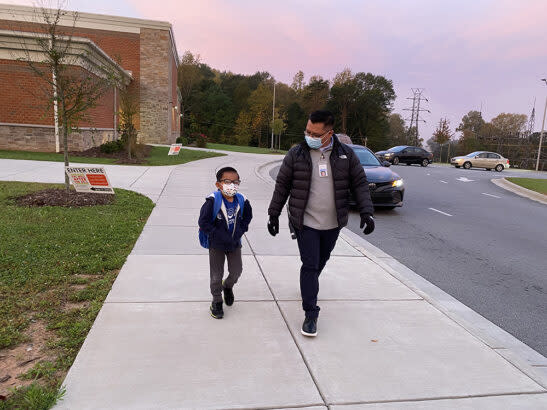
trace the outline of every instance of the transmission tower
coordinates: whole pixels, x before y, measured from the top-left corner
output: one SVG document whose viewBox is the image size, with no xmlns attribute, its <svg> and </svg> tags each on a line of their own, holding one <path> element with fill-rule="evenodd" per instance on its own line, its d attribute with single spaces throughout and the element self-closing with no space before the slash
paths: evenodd
<svg viewBox="0 0 547 410">
<path fill-rule="evenodd" d="M 421 102 L 424 101 L 429 102 L 429 100 L 422 95 L 424 90 L 423 88 L 412 88 L 413 96 L 406 99 L 412 100 L 412 107 L 406 108 L 403 110 L 407 111 L 411 111 L 411 118 L 405 120 L 410 121 L 409 130 L 415 127 L 415 131 L 414 135 L 410 135 L 411 139 L 410 141 L 412 145 L 418 145 L 419 141 L 419 123 L 421 122 L 426 123 L 426 121 L 420 118 L 420 112 L 426 112 L 430 113 L 429 109 L 420 108 Z"/>
<path fill-rule="evenodd" d="M 531 114 L 529 119 L 528 126 L 526 131 L 527 137 L 531 136 L 533 134 L 535 125 L 535 104 L 536 100 L 534 98 L 534 103 Z"/>
</svg>

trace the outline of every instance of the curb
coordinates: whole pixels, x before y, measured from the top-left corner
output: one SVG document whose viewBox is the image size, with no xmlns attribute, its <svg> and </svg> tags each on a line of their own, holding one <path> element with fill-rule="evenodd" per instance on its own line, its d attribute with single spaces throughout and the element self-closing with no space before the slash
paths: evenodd
<svg viewBox="0 0 547 410">
<path fill-rule="evenodd" d="M 280 160 L 275 160 L 269 161 L 260 165 L 255 168 L 255 172 L 256 176 L 268 184 L 272 186 L 276 185 L 275 184 L 275 181 L 273 181 L 269 174 L 270 171 L 273 166 L 279 163 L 282 163 L 283 159 L 278 159 Z M 262 173 L 265 168 L 269 168 L 266 172 L 266 177 L 264 177 Z"/>
<path fill-rule="evenodd" d="M 506 190 L 518 195 L 543 204 L 547 205 L 547 195 L 542 194 L 528 189 L 520 186 L 509 181 L 504 178 L 498 178 L 494 179 L 491 179 L 491 182 L 500 187 Z"/>
<path fill-rule="evenodd" d="M 476 338 L 489 347 L 502 357 L 545 389 L 547 389 L 547 358 L 462 303 L 395 259 L 360 236 L 351 231 L 347 228 L 343 228 L 340 234 L 341 238 L 378 266 L 382 267 L 385 271 L 425 300 Z M 272 161 L 256 166 L 255 172 L 258 177 L 270 185 L 275 185 L 269 174 L 272 167 L 281 161 Z"/>
</svg>

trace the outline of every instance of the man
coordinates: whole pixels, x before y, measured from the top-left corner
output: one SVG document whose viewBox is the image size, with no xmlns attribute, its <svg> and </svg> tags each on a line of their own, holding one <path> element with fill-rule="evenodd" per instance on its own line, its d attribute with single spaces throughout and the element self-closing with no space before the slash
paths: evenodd
<svg viewBox="0 0 547 410">
<path fill-rule="evenodd" d="M 300 283 L 302 302 L 305 318 L 302 328 L 302 334 L 306 336 L 317 336 L 317 320 L 320 308 L 316 305 L 319 288 L 319 276 L 335 246 L 340 230 L 347 224 L 349 209 L 349 191 L 354 194 L 361 217 L 361 229 L 365 226 L 364 233 L 369 234 L 374 230 L 373 207 L 366 177 L 359 160 L 352 149 L 339 141 L 333 131 L 334 117 L 329 111 L 316 111 L 310 114 L 304 135 L 306 139 L 301 144 L 292 148 L 285 157 L 278 174 L 275 188 L 268 212 L 269 216 L 268 229 L 272 237 L 279 233 L 279 216 L 289 196 L 289 222 L 295 231 L 301 258 Z"/>
</svg>

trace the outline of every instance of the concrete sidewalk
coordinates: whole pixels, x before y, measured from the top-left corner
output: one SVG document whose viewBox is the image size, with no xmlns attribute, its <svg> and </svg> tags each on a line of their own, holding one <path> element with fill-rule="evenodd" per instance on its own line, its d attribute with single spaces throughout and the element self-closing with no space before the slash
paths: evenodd
<svg viewBox="0 0 547 410">
<path fill-rule="evenodd" d="M 542 356 L 520 361 L 474 332 L 422 290 L 429 285 L 420 283 L 393 260 L 358 237 L 344 231 L 321 278 L 319 336 L 311 340 L 299 334 L 303 316 L 299 299 L 299 259 L 295 241 L 291 241 L 288 229 L 282 226 L 280 235 L 273 239 L 266 231 L 267 207 L 272 191 L 264 164 L 280 157 L 232 153 L 227 157 L 211 158 L 174 167 L 146 181 L 135 175 L 135 181 L 158 195 L 157 204 L 121 272 L 65 380 L 67 394 L 57 409 L 279 409 L 283 408 L 384 409 L 547 409 L 546 380 L 527 365 L 547 366 Z M 208 254 L 197 242 L 197 216 L 205 195 L 213 191 L 214 171 L 225 164 L 236 167 L 243 178 L 242 190 L 251 200 L 255 216 L 244 242 L 244 272 L 235 290 L 236 304 L 225 308 L 225 319 L 218 321 L 209 316 Z M 6 175 L 4 162 L 0 160 L 0 179 L 17 179 L 18 175 L 31 178 L 22 165 L 17 173 Z M 457 303 L 445 296 L 447 303 L 463 311 Z M 113 180 L 118 168 L 107 171 Z M 431 292 L 438 292 L 429 284 Z"/>
</svg>

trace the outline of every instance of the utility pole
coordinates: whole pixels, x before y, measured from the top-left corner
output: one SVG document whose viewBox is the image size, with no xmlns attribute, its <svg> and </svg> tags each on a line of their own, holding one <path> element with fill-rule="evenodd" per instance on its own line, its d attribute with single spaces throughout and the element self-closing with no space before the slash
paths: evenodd
<svg viewBox="0 0 547 410">
<path fill-rule="evenodd" d="M 275 81 L 274 79 L 273 88 L 273 97 L 272 116 L 272 122 L 271 127 L 272 125 L 271 142 L 271 149 L 273 152 L 274 148 L 274 130 L 275 110 Z"/>
<path fill-rule="evenodd" d="M 409 129 L 411 130 L 414 125 L 416 132 L 415 133 L 414 140 L 411 140 L 412 145 L 418 145 L 419 139 L 419 127 L 418 125 L 420 121 L 426 123 L 426 121 L 419 118 L 421 112 L 426 112 L 430 113 L 430 110 L 426 109 L 420 108 L 421 100 L 428 102 L 430 101 L 422 96 L 424 89 L 422 88 L 412 88 L 413 97 L 406 98 L 413 101 L 412 108 L 408 108 L 402 109 L 406 111 L 411 111 L 411 118 L 405 120 L 410 121 Z"/>
<path fill-rule="evenodd" d="M 543 137 L 545 130 L 545 120 L 547 109 L 547 96 L 546 99 L 543 117 L 542 126 L 542 130 L 541 130 L 539 143 L 537 159 L 536 164 L 536 171 L 540 170 L 539 169 L 539 163 L 541 154 Z M 547 86 L 547 78 L 546 80 L 545 78 L 540 81 L 544 81 Z"/>
</svg>

